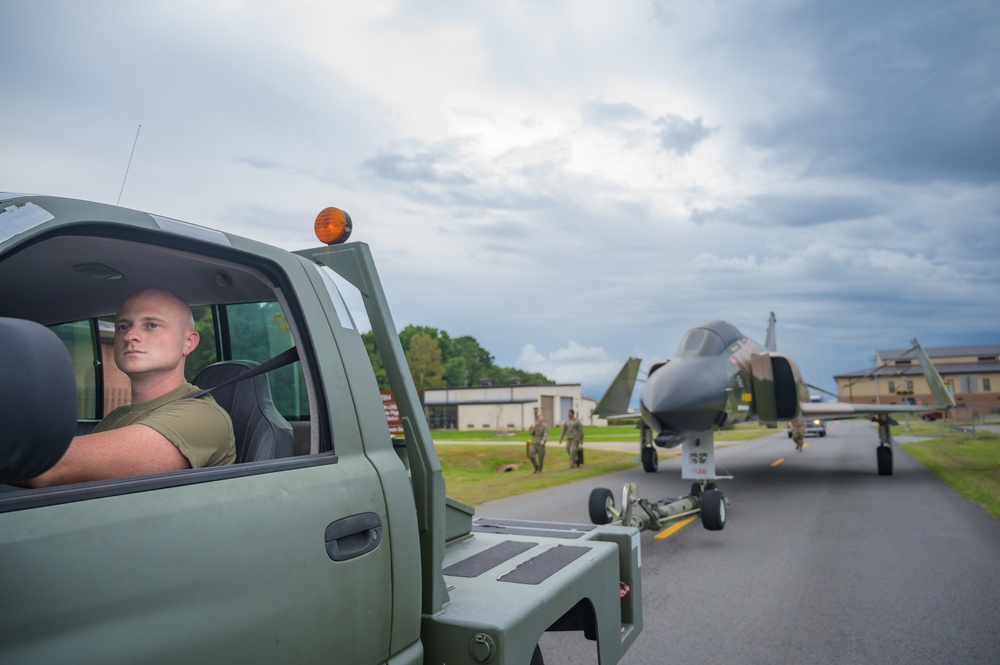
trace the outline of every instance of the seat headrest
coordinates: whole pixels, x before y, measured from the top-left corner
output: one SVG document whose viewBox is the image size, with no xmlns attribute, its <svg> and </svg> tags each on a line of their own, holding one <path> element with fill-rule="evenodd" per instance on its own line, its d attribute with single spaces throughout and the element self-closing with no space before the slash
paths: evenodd
<svg viewBox="0 0 1000 665">
<path fill-rule="evenodd" d="M 228 412 L 232 421 L 236 443 L 236 462 L 262 461 L 294 455 L 294 436 L 291 427 L 274 406 L 267 375 L 260 374 L 255 376 L 220 387 L 211 392 L 217 403 Z M 213 388 L 257 365 L 256 361 L 234 360 L 216 363 L 203 368 L 194 379 L 194 383 L 201 389 Z"/>
</svg>

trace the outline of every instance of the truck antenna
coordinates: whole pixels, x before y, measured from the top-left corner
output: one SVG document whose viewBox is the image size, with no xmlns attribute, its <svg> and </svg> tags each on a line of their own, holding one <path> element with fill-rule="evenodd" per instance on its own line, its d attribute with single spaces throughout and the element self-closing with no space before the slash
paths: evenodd
<svg viewBox="0 0 1000 665">
<path fill-rule="evenodd" d="M 123 181 L 116 206 L 120 204 L 121 197 L 124 189 L 125 183 L 130 167 L 132 159 L 137 142 L 140 130 L 141 130 L 141 124 L 139 124 L 128 163 Z"/>
</svg>

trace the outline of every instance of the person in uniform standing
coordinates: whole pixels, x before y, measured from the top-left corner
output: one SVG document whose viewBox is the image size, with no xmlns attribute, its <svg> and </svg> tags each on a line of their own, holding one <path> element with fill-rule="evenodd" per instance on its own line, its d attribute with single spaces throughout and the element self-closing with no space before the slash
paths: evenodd
<svg viewBox="0 0 1000 665">
<path fill-rule="evenodd" d="M 532 439 L 529 449 L 528 456 L 534 467 L 534 473 L 539 473 L 542 471 L 545 454 L 545 445 L 547 441 L 547 428 L 544 422 L 543 416 L 540 412 L 536 417 L 536 421 L 529 430 Z"/>
<path fill-rule="evenodd" d="M 804 438 L 806 431 L 806 425 L 805 421 L 801 419 L 791 421 L 791 432 L 793 440 L 794 441 L 798 452 L 802 452 L 804 443 Z"/>
<path fill-rule="evenodd" d="M 581 448 L 583 440 L 583 427 L 581 421 L 575 417 L 575 410 L 569 410 L 567 419 L 564 423 L 560 437 L 560 444 L 565 436 L 567 443 L 567 450 L 569 457 L 571 469 L 581 465 Z"/>
</svg>

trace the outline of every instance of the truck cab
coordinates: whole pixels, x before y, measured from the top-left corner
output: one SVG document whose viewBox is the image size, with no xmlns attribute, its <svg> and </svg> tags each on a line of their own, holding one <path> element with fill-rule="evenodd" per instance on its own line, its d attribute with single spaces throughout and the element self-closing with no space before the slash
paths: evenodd
<svg viewBox="0 0 1000 665">
<path fill-rule="evenodd" d="M 601 662 L 616 662 L 642 629 L 638 537 L 634 529 L 566 525 L 549 529 L 476 520 L 473 510 L 446 498 L 443 477 L 369 248 L 361 243 L 336 244 L 295 252 L 163 216 L 72 199 L 0 194 L 0 318 L 32 324 L 61 343 L 72 415 L 69 435 L 86 435 L 109 410 L 130 400 L 128 380 L 115 368 L 110 349 L 114 313 L 125 298 L 143 287 L 167 288 L 191 304 L 201 341 L 185 368 L 190 382 L 221 372 L 235 375 L 281 356 L 292 362 L 245 381 L 281 444 L 256 447 L 236 440 L 241 455 L 235 464 L 29 490 L 17 485 L 32 472 L 20 459 L 58 455 L 69 443 L 63 435 L 18 432 L 0 445 L 0 490 L 0 612 L 0 662 L 172 662 L 528 663 L 543 630 L 576 630 L 596 641 Z M 21 392 L 18 383 L 40 359 L 5 355 L 1 395 L 35 423 L 60 410 Z M 372 326 L 404 430 L 390 435 L 380 392 L 358 329 Z"/>
</svg>

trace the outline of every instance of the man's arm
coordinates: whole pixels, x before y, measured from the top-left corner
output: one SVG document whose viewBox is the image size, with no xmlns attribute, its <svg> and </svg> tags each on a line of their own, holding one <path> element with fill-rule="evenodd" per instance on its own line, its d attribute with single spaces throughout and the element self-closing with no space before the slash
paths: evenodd
<svg viewBox="0 0 1000 665">
<path fill-rule="evenodd" d="M 48 471 L 26 482 L 28 487 L 43 487 L 96 480 L 133 476 L 191 468 L 187 458 L 165 437 L 150 427 L 138 423 L 117 429 L 74 437 L 67 451 L 57 464 Z"/>
</svg>

